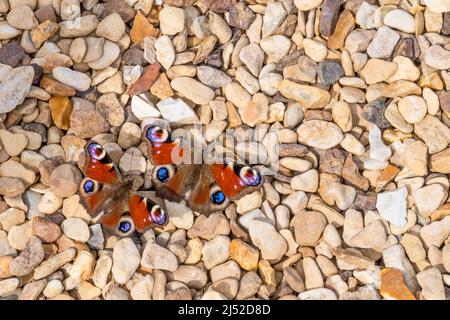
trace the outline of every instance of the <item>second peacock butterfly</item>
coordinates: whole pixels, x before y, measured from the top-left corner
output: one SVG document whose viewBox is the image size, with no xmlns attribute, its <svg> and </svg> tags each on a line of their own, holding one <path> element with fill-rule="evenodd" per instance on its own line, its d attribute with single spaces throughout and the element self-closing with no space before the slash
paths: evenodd
<svg viewBox="0 0 450 320">
<path fill-rule="evenodd" d="M 81 181 L 79 189 L 81 202 L 85 207 L 90 215 L 94 217 L 102 214 L 98 221 L 108 230 L 120 236 L 127 236 L 132 234 L 136 229 L 139 233 L 153 226 L 162 226 L 166 225 L 168 221 L 168 217 L 165 211 L 161 205 L 151 199 L 146 192 L 132 191 L 132 180 L 122 176 L 118 168 L 114 163 L 112 159 L 103 147 L 95 141 L 91 140 L 86 145 L 84 149 L 84 161 L 82 168 L 85 178 Z"/>
<path fill-rule="evenodd" d="M 207 215 L 211 213 L 224 210 L 232 200 L 237 200 L 243 196 L 260 188 L 263 183 L 262 175 L 255 169 L 248 166 L 239 165 L 232 161 L 225 161 L 221 163 L 216 163 L 186 164 L 178 159 L 192 159 L 192 151 L 185 147 L 185 140 L 181 137 L 172 139 L 170 130 L 154 123 L 145 127 L 142 134 L 142 139 L 146 142 L 148 157 L 154 166 L 151 179 L 158 196 L 171 201 L 179 202 L 183 200 L 195 211 Z"/>
</svg>

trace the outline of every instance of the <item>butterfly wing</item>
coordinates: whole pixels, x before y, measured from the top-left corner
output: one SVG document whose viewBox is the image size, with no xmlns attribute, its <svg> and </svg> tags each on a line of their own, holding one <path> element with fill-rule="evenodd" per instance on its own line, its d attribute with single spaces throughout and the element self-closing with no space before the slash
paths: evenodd
<svg viewBox="0 0 450 320">
<path fill-rule="evenodd" d="M 155 165 L 152 172 L 152 183 L 157 191 L 157 195 L 171 201 L 178 202 L 182 200 L 193 185 L 193 180 L 196 175 L 196 166 L 188 164 L 181 164 L 189 151 L 182 139 L 171 140 L 170 132 L 164 128 L 154 125 L 149 125 L 144 128 L 142 139 L 146 142 L 148 150 L 148 155 L 151 163 Z"/>
<path fill-rule="evenodd" d="M 212 164 L 208 166 L 214 179 L 217 184 L 223 192 L 225 196 L 231 200 L 237 200 L 246 194 L 250 193 L 260 188 L 263 183 L 263 177 L 257 170 L 248 166 L 243 166 L 229 162 L 225 164 Z"/>
<path fill-rule="evenodd" d="M 86 176 L 101 183 L 114 184 L 120 183 L 120 176 L 117 168 L 111 158 L 103 147 L 98 143 L 92 140 L 89 140 L 84 149 L 85 162 L 82 169 L 85 175 Z"/>
<path fill-rule="evenodd" d="M 132 194 L 129 199 L 128 206 L 129 204 L 129 211 L 135 227 L 138 232 L 142 232 L 146 229 L 153 225 L 162 226 L 166 225 L 168 222 L 168 217 L 165 210 L 158 204 L 147 197 L 142 196 L 137 194 Z"/>
<path fill-rule="evenodd" d="M 217 183 L 216 184 L 209 166 L 207 165 L 202 165 L 199 172 L 198 179 L 196 179 L 196 183 L 189 196 L 187 202 L 194 211 L 199 212 L 203 214 L 208 215 L 213 212 L 221 211 L 225 209 L 229 204 L 229 200 L 221 190 Z"/>
<path fill-rule="evenodd" d="M 156 125 L 147 125 L 144 129 L 142 135 L 142 139 L 146 142 L 148 155 L 150 160 L 152 164 L 157 165 L 163 165 L 180 163 L 184 156 L 185 148 L 182 147 L 181 139 L 172 140 L 170 136 L 170 132 L 166 129 Z"/>
<path fill-rule="evenodd" d="M 95 216 L 103 211 L 105 215 L 101 218 L 109 225 L 112 224 L 111 220 L 113 216 L 117 215 L 119 208 L 123 209 L 123 202 L 122 198 L 118 196 L 119 192 L 117 192 L 121 185 L 121 178 L 118 171 L 111 158 L 103 147 L 95 141 L 91 140 L 85 145 L 84 160 L 84 164 L 82 168 L 85 177 L 81 182 L 79 188 L 80 199 L 87 211 L 91 216 Z M 114 214 L 109 217 L 113 212 Z"/>
</svg>

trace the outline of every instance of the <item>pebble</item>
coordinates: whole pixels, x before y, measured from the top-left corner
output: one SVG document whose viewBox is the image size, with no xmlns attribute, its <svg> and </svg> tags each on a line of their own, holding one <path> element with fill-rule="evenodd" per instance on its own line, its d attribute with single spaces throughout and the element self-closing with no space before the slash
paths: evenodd
<svg viewBox="0 0 450 320">
<path fill-rule="evenodd" d="M 217 69 L 207 66 L 200 66 L 198 67 L 197 68 L 197 76 L 200 81 L 201 82 L 206 85 L 214 89 L 220 88 L 221 87 L 226 84 L 231 82 L 233 80 L 227 74 Z"/>
<path fill-rule="evenodd" d="M 228 235 L 230 232 L 230 226 L 228 221 L 223 214 L 213 214 L 208 217 L 201 215 L 196 219 L 193 225 L 187 232 L 189 238 L 199 237 L 207 240 L 211 240 L 218 235 Z"/>
<path fill-rule="evenodd" d="M 138 250 L 132 239 L 128 238 L 123 238 L 115 243 L 112 256 L 113 260 L 112 270 L 112 275 L 115 281 L 120 284 L 125 284 L 133 275 L 140 264 L 141 258 Z"/>
<path fill-rule="evenodd" d="M 4 129 L 0 129 L 0 140 L 2 144 L 4 151 L 10 156 L 17 156 L 21 154 L 28 144 L 28 139 L 26 135 L 19 133 L 12 133 Z"/>
<path fill-rule="evenodd" d="M 172 80 L 170 84 L 172 88 L 176 91 L 182 96 L 190 100 L 196 104 L 207 104 L 214 99 L 215 95 L 214 91 L 208 87 L 197 81 L 191 78 L 187 77 L 179 77 L 173 80 Z"/>
<path fill-rule="evenodd" d="M 69 218 L 65 220 L 64 220 L 62 224 L 61 223 L 61 228 L 64 234 L 71 239 L 76 240 L 74 241 L 86 242 L 89 240 L 90 234 L 88 226 L 85 221 L 79 218 Z"/>
<path fill-rule="evenodd" d="M 34 234 L 41 239 L 44 243 L 51 243 L 57 240 L 61 235 L 61 229 L 59 225 L 45 218 L 37 216 L 33 218 L 32 223 L 32 229 Z"/>
<path fill-rule="evenodd" d="M 202 259 L 206 268 L 210 269 L 224 262 L 229 258 L 230 254 L 229 245 L 230 247 L 230 242 L 229 238 L 225 236 L 220 235 L 203 245 L 202 252 Z"/>
<path fill-rule="evenodd" d="M 11 261 L 9 266 L 11 274 L 18 276 L 24 276 L 30 274 L 34 270 L 37 265 L 39 265 L 44 258 L 44 249 L 42 243 L 40 239 L 36 237 L 32 237 L 29 241 L 26 247 L 19 256 L 15 258 Z"/>
<path fill-rule="evenodd" d="M 75 38 L 85 36 L 87 35 L 96 29 L 99 22 L 95 15 L 86 15 L 79 17 L 74 18 L 76 19 L 64 21 L 60 23 L 60 36 L 67 38 Z"/>
<path fill-rule="evenodd" d="M 111 41 L 107 40 L 104 42 L 102 55 L 97 59 L 88 63 L 89 67 L 95 70 L 100 70 L 105 69 L 108 67 L 119 57 L 120 53 L 120 47 L 115 43 Z M 85 59 L 89 52 L 88 50 L 85 57 Z M 89 50 L 89 46 L 88 49 Z"/>
<path fill-rule="evenodd" d="M 298 297 L 299 297 L 300 300 L 338 300 L 337 296 L 336 295 L 332 290 L 325 288 L 316 288 L 299 293 Z"/>
<path fill-rule="evenodd" d="M 50 257 L 46 260 L 42 262 L 39 266 L 35 268 L 33 278 L 36 280 L 42 279 L 53 273 L 61 268 L 65 264 L 73 260 L 76 254 L 76 248 L 68 248 L 62 252 L 57 254 Z"/>
<path fill-rule="evenodd" d="M 243 241 L 239 239 L 233 239 L 229 246 L 229 250 L 230 258 L 237 262 L 241 268 L 247 271 L 253 271 L 257 269 L 258 262 L 259 258 L 259 251 L 255 248 L 251 246 Z"/>
<path fill-rule="evenodd" d="M 79 91 L 85 91 L 89 89 L 91 83 L 91 79 L 85 74 L 81 72 L 75 71 L 65 67 L 55 67 L 52 72 L 52 73 L 56 80 L 60 81 L 60 82 L 73 88 Z"/>
<path fill-rule="evenodd" d="M 395 9 L 388 12 L 384 17 L 384 24 L 389 27 L 408 33 L 415 33 L 415 21 L 413 16 L 407 12 L 403 10 Z"/>
<path fill-rule="evenodd" d="M 401 245 L 397 244 L 384 250 L 383 255 L 383 259 L 385 266 L 391 268 L 395 268 L 401 271 L 403 275 L 405 283 L 411 291 L 411 292 L 415 292 L 418 288 L 416 277 L 413 267 L 409 261 L 406 257 L 405 252 Z"/>
<path fill-rule="evenodd" d="M 328 53 L 328 51 L 326 45 L 318 41 L 309 39 L 303 39 L 303 44 L 305 52 L 306 55 L 316 62 L 319 62 L 325 59 Z"/>
<path fill-rule="evenodd" d="M 1 77 L 2 81 L 3 79 L 12 68 L 7 68 L 7 65 L 11 67 L 16 67 L 19 63 L 23 57 L 25 53 L 23 48 L 15 41 L 13 41 L 4 46 L 0 49 L 0 63 L 5 64 L 3 72 L 1 72 L 5 74 Z"/>
<path fill-rule="evenodd" d="M 239 290 L 235 298 L 239 300 L 243 299 L 247 299 L 255 295 L 258 291 L 262 283 L 261 279 L 260 278 L 256 273 L 252 271 L 247 273 L 240 279 L 239 288 Z"/>
<path fill-rule="evenodd" d="M 50 187 L 56 196 L 66 198 L 74 194 L 77 190 L 82 178 L 80 172 L 77 168 L 72 165 L 68 164 L 62 164 L 54 169 L 51 174 L 50 179 Z"/>
<path fill-rule="evenodd" d="M 185 284 L 190 288 L 199 289 L 205 285 L 207 281 L 207 277 L 206 272 L 199 268 L 194 266 L 181 265 L 172 275 L 174 280 L 179 281 Z"/>
<path fill-rule="evenodd" d="M 11 279 L 0 280 L 0 297 L 3 297 L 8 295 L 14 292 L 19 286 L 19 279 L 17 278 L 9 278 Z"/>
<path fill-rule="evenodd" d="M 382 140 L 381 136 L 381 132 L 379 128 L 375 125 L 370 129 L 368 137 L 370 146 L 370 158 L 374 160 L 381 161 L 381 162 L 385 161 L 391 157 L 392 153 L 391 149 L 387 146 L 386 146 Z"/>
<path fill-rule="evenodd" d="M 99 22 L 96 31 L 96 35 L 104 38 L 111 41 L 116 42 L 120 40 L 125 32 L 126 27 L 124 22 L 120 14 L 116 13 L 112 13 Z"/>
<path fill-rule="evenodd" d="M 162 117 L 172 123 L 187 124 L 191 124 L 197 122 L 198 118 L 194 111 L 180 98 L 176 98 L 176 99 L 169 97 L 157 103 L 157 108 L 161 113 Z"/>
<path fill-rule="evenodd" d="M 338 62 L 329 60 L 322 60 L 318 65 L 317 73 L 321 82 L 325 85 L 331 85 L 338 81 L 344 74 L 344 71 L 342 67 Z"/>
<path fill-rule="evenodd" d="M 326 220 L 324 216 L 319 212 L 315 211 L 304 211 L 294 216 L 290 224 L 294 231 L 295 239 L 298 244 L 304 246 L 315 246 L 318 242 L 326 225 Z"/>
<path fill-rule="evenodd" d="M 258 77 L 262 68 L 263 63 L 264 59 L 264 53 L 261 49 L 257 44 L 252 42 L 240 50 L 239 57 L 240 59 L 252 74 L 256 77 Z"/>
<path fill-rule="evenodd" d="M 444 286 L 441 273 L 437 268 L 433 267 L 420 272 L 417 275 L 417 280 L 419 284 L 422 288 L 421 294 L 425 300 L 445 300 L 446 298 Z"/>
<path fill-rule="evenodd" d="M 377 194 L 377 199 L 376 206 L 378 211 L 383 218 L 392 223 L 397 227 L 401 227 L 405 226 L 406 222 L 406 198 L 408 194 L 407 189 L 403 187 L 396 190 L 383 192 Z"/>
<path fill-rule="evenodd" d="M 299 142 L 315 148 L 323 149 L 324 150 L 329 149 L 337 145 L 342 141 L 344 137 L 339 127 L 333 123 L 325 121 L 319 120 L 311 120 L 305 122 L 298 127 L 297 132 Z"/>
<path fill-rule="evenodd" d="M 177 258 L 172 252 L 165 248 L 160 246 L 155 243 L 148 243 L 145 247 L 143 253 L 142 252 L 141 265 L 142 267 L 148 269 L 154 269 L 165 270 L 173 272 L 178 268 L 178 263 Z"/>
<path fill-rule="evenodd" d="M 8 73 L 6 77 L 0 84 L 0 113 L 8 113 L 14 109 L 24 101 L 31 87 L 32 82 L 34 75 L 34 69 L 29 66 L 25 66 L 21 67 L 18 67 L 12 70 Z"/>
<path fill-rule="evenodd" d="M 156 57 L 158 62 L 167 70 L 170 68 L 175 60 L 175 50 L 172 42 L 168 36 L 161 36 L 161 37 L 157 39 L 154 45 L 156 52 Z"/>
<path fill-rule="evenodd" d="M 34 15 L 33 10 L 29 6 L 23 5 L 19 5 L 11 9 L 7 15 L 6 19 L 10 25 L 18 29 L 26 30 L 30 30 L 34 28 L 38 23 Z"/>
<path fill-rule="evenodd" d="M 422 120 L 414 125 L 414 133 L 421 139 L 422 139 L 427 146 L 429 154 L 434 154 L 445 149 L 450 142 L 450 129 L 445 125 L 441 121 L 435 117 L 430 115 L 426 115 Z"/>
<path fill-rule="evenodd" d="M 21 30 L 16 28 L 12 26 L 6 21 L 1 21 L 0 24 L 0 38 L 1 40 L 5 40 L 13 38 L 21 34 L 22 32 Z"/>
<path fill-rule="evenodd" d="M 277 233 L 275 229 L 272 225 L 268 223 L 263 221 L 253 220 L 249 228 L 249 233 L 252 240 L 255 245 L 260 249 L 262 258 L 269 260 L 278 260 L 284 255 L 287 250 L 287 246 L 286 242 L 282 236 Z"/>
<path fill-rule="evenodd" d="M 379 59 L 369 59 L 360 73 L 362 79 L 368 84 L 373 84 L 385 81 L 386 80 L 395 73 L 398 67 L 396 63 L 383 60 Z"/>
<path fill-rule="evenodd" d="M 398 105 L 398 109 L 404 118 L 406 122 L 413 124 L 420 122 L 424 118 L 427 113 L 427 105 L 425 101 L 422 97 L 416 96 L 406 96 L 399 101 Z"/>
<path fill-rule="evenodd" d="M 282 35 L 273 35 L 266 38 L 260 40 L 260 45 L 261 49 L 268 55 L 267 63 L 278 63 L 281 59 L 287 55 L 290 49 L 292 44 L 290 40 L 286 37 Z"/>
<path fill-rule="evenodd" d="M 183 9 L 175 7 L 167 6 L 162 9 L 159 14 L 160 23 L 160 27 L 163 34 L 170 35 L 174 35 L 184 30 L 185 22 L 185 14 Z"/>
<path fill-rule="evenodd" d="M 438 45 L 432 45 L 425 51 L 424 58 L 425 63 L 429 66 L 433 68 L 435 68 L 439 70 L 444 70 L 450 68 L 450 51 L 446 50 L 440 46 Z"/>
<path fill-rule="evenodd" d="M 450 11 L 450 3 L 449 3 L 445 1 L 435 0 L 424 0 L 425 5 L 429 8 L 434 12 L 439 13 L 447 12 Z"/>
<path fill-rule="evenodd" d="M 303 106 L 308 109 L 320 109 L 324 107 L 330 100 L 330 96 L 328 92 L 322 89 L 310 86 L 302 85 L 296 83 L 289 80 L 282 80 L 278 86 L 279 91 L 285 98 L 293 99 Z"/>
</svg>

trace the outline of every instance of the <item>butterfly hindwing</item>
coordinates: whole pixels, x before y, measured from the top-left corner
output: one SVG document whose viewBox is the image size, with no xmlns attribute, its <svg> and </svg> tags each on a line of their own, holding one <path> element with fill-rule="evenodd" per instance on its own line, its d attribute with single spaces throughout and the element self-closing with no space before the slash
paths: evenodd
<svg viewBox="0 0 450 320">
<path fill-rule="evenodd" d="M 211 173 L 209 166 L 205 165 L 201 165 L 196 183 L 194 187 L 191 192 L 187 201 L 190 207 L 195 211 L 208 215 L 213 212 L 222 211 L 227 207 L 229 203 L 229 199 L 228 199 L 215 181 Z"/>
</svg>

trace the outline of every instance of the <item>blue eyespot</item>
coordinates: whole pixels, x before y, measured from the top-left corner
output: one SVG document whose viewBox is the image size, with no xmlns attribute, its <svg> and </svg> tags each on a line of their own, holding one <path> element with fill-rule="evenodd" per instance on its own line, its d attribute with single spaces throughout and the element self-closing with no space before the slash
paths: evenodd
<svg viewBox="0 0 450 320">
<path fill-rule="evenodd" d="M 169 170 L 167 168 L 163 167 L 157 170 L 157 177 L 159 181 L 164 182 L 168 180 L 169 178 Z"/>
<path fill-rule="evenodd" d="M 240 178 L 242 179 L 246 186 L 258 186 L 261 182 L 261 177 L 259 173 L 255 170 L 248 167 L 246 167 L 242 169 L 240 173 Z"/>
<path fill-rule="evenodd" d="M 130 231 L 132 227 L 131 223 L 128 221 L 123 221 L 121 222 L 120 223 L 118 228 L 119 230 L 120 231 L 124 233 L 126 233 Z"/>
<path fill-rule="evenodd" d="M 167 216 L 164 210 L 163 211 L 159 205 L 155 205 L 152 209 L 150 213 L 152 219 L 156 224 L 160 225 L 164 225 L 167 221 Z"/>
<path fill-rule="evenodd" d="M 225 196 L 223 192 L 221 191 L 216 191 L 215 193 L 211 194 L 210 199 L 214 204 L 222 204 L 225 200 Z"/>
<path fill-rule="evenodd" d="M 102 146 L 97 143 L 93 142 L 89 144 L 87 148 L 89 153 L 91 157 L 97 160 L 101 160 L 105 155 L 106 154 Z"/>
<path fill-rule="evenodd" d="M 84 191 L 89 194 L 90 193 L 92 193 L 95 189 L 95 185 L 94 181 L 90 180 L 86 180 L 83 186 Z"/>
<path fill-rule="evenodd" d="M 146 133 L 146 137 L 150 142 L 155 143 L 161 143 L 167 141 L 169 137 L 168 131 L 160 127 L 154 126 L 156 127 L 150 127 L 148 128 Z"/>
</svg>

